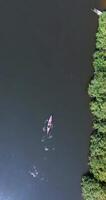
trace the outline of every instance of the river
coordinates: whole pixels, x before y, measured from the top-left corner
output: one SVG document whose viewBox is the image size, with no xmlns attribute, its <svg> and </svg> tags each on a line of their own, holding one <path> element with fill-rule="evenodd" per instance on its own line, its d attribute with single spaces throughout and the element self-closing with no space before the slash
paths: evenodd
<svg viewBox="0 0 106 200">
<path fill-rule="evenodd" d="M 77 200 L 81 200 L 81 192 L 80 183 L 82 174 L 88 170 L 87 162 L 88 156 L 89 136 L 92 130 L 92 126 L 91 117 L 89 109 L 89 99 L 87 93 L 87 87 L 93 71 L 91 64 L 92 62 L 92 55 L 95 48 L 95 34 L 97 26 L 97 16 L 90 9 L 95 6 L 95 2 L 82 0 L 78 1 L 60 0 L 49 1 L 51 0 L 27 1 L 22 0 L 14 1 L 13 0 L 7 1 L 0 1 L 0 200 Z M 44 122 L 52 113 L 54 126 L 52 131 L 53 137 L 48 143 L 41 141 L 42 137 L 42 130 Z M 49 144 L 49 149 L 45 147 Z"/>
</svg>

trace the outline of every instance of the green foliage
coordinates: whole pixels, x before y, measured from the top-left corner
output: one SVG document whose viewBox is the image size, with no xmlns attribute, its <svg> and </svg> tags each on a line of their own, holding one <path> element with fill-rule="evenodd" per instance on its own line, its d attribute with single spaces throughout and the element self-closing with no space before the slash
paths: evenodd
<svg viewBox="0 0 106 200">
<path fill-rule="evenodd" d="M 90 146 L 90 150 L 89 163 L 91 173 L 93 173 L 94 177 L 100 181 L 102 181 L 106 182 L 106 135 L 99 133 L 97 133 L 91 136 Z"/>
<path fill-rule="evenodd" d="M 82 190 L 82 195 L 84 200 L 106 200 L 106 186 L 105 184 L 103 185 L 98 182 L 94 179 L 87 176 L 84 176 L 82 179 L 82 184 L 81 182 Z"/>
<path fill-rule="evenodd" d="M 88 89 L 88 92 L 90 96 L 95 98 L 99 101 L 106 100 L 106 74 L 102 73 L 104 72 L 98 72 L 100 73 L 96 73 L 93 80 L 91 82 Z"/>
<path fill-rule="evenodd" d="M 97 121 L 93 123 L 93 128 L 98 130 L 98 132 L 106 134 L 106 122 L 102 123 L 104 122 L 97 122 Z"/>
<path fill-rule="evenodd" d="M 99 49 L 106 50 L 106 12 L 104 12 L 99 18 L 99 24 L 98 31 L 96 35 L 96 48 Z"/>
<path fill-rule="evenodd" d="M 102 102 L 92 101 L 90 104 L 91 113 L 100 121 L 101 120 L 106 120 L 106 101 L 104 102 Z"/>
<path fill-rule="evenodd" d="M 97 51 L 94 53 L 93 58 L 94 73 L 94 77 L 90 84 L 89 83 L 88 94 L 90 95 L 91 99 L 90 108 L 93 115 L 93 128 L 95 129 L 95 133 L 91 136 L 90 141 L 90 145 L 89 162 L 90 172 L 94 178 L 91 178 L 85 175 L 82 179 L 82 184 L 81 182 L 82 190 L 82 195 L 84 200 L 106 200 L 106 12 L 103 12 L 103 14 L 99 16 L 99 24 L 98 31 L 96 35 L 96 47 Z"/>
<path fill-rule="evenodd" d="M 94 62 L 93 60 L 93 64 L 95 71 L 96 72 L 106 72 L 106 51 L 96 51 L 93 56 Z"/>
</svg>

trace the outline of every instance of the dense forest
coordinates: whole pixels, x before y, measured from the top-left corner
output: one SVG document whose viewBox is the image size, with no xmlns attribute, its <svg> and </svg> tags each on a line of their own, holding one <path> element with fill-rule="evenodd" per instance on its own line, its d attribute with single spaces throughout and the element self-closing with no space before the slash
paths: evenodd
<svg viewBox="0 0 106 200">
<path fill-rule="evenodd" d="M 88 174 L 83 176 L 82 179 L 81 185 L 82 189 L 82 195 L 84 200 L 106 200 L 106 12 L 102 12 L 98 19 L 98 29 L 96 35 L 96 48 L 93 57 L 93 63 L 94 73 L 93 78 L 90 82 L 88 89 L 88 93 L 90 97 L 90 108 L 92 115 L 93 131 L 90 137 L 89 156 L 89 170 Z"/>
</svg>

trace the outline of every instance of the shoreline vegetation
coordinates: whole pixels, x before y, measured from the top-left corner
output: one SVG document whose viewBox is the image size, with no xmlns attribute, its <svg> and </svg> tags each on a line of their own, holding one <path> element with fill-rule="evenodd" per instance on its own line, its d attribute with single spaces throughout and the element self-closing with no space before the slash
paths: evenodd
<svg viewBox="0 0 106 200">
<path fill-rule="evenodd" d="M 88 89 L 88 93 L 90 97 L 90 110 L 92 114 L 93 131 L 90 137 L 89 155 L 89 159 L 88 163 L 89 167 L 89 172 L 85 175 L 82 176 L 81 186 L 82 188 L 82 196 L 84 200 L 106 200 L 106 11 L 105 11 L 99 16 L 98 17 L 98 29 L 96 35 L 96 48 L 95 52 L 93 56 L 93 63 L 94 73 L 93 78 L 90 83 Z"/>
</svg>

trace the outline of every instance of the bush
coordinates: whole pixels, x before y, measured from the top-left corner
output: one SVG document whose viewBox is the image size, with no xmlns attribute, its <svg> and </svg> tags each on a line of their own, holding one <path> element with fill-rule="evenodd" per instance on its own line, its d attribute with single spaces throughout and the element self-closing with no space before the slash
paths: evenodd
<svg viewBox="0 0 106 200">
<path fill-rule="evenodd" d="M 106 135 L 99 133 L 97 133 L 91 136 L 90 149 L 89 163 L 91 174 L 92 172 L 94 176 L 97 180 L 106 182 Z"/>
<path fill-rule="evenodd" d="M 95 70 L 95 72 L 106 72 L 106 51 L 96 51 L 93 56 L 93 61 L 94 59 L 93 64 L 93 66 Z"/>
<path fill-rule="evenodd" d="M 91 82 L 88 89 L 88 92 L 90 96 L 97 99 L 97 101 L 101 101 L 106 100 L 106 74 L 102 73 L 104 72 L 101 72 L 97 73 L 94 77 L 94 78 Z"/>
<path fill-rule="evenodd" d="M 82 184 L 81 182 L 82 190 L 82 195 L 84 200 L 106 200 L 106 186 L 104 183 L 103 185 L 98 182 L 94 179 L 87 176 L 84 176 L 82 179 Z"/>
</svg>

